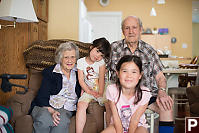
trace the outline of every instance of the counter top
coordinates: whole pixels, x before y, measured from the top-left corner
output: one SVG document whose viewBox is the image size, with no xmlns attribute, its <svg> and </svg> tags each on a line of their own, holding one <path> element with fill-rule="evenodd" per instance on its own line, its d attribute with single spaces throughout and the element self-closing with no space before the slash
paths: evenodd
<svg viewBox="0 0 199 133">
<path fill-rule="evenodd" d="M 160 58 L 160 60 L 190 60 L 190 62 L 192 58 L 182 58 L 176 57 L 178 58 Z"/>
<path fill-rule="evenodd" d="M 197 72 L 197 69 L 181 69 L 173 68 L 169 68 L 167 69 L 163 69 L 163 73 L 169 73 L 167 74 L 171 73 L 170 74 L 172 73 L 175 74 L 173 73 L 178 74 L 189 73 L 193 73 Z"/>
</svg>

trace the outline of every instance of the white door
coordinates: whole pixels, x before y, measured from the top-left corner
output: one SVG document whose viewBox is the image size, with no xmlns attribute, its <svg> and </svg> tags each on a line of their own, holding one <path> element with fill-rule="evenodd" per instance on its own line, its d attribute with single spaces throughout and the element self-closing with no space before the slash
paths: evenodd
<svg viewBox="0 0 199 133">
<path fill-rule="evenodd" d="M 105 37 L 111 44 L 113 41 L 120 40 L 122 36 L 121 35 L 121 29 L 122 13 L 120 12 L 88 12 L 88 19 L 90 22 L 92 26 L 92 35 L 91 40 L 94 40 L 98 38 Z"/>
<path fill-rule="evenodd" d="M 88 43 L 92 42 L 91 38 L 92 40 L 91 34 L 92 34 L 91 30 L 92 32 L 92 26 L 88 20 L 87 17 L 87 9 L 85 5 L 83 0 L 79 0 L 79 41 Z"/>
</svg>

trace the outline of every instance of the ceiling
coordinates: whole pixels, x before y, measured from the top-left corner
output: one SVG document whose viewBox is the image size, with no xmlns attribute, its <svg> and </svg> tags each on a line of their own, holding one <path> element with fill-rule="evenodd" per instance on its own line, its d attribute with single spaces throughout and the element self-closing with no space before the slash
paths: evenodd
<svg viewBox="0 0 199 133">
<path fill-rule="evenodd" d="M 192 1 L 192 22 L 197 23 L 199 23 L 199 1 Z"/>
</svg>

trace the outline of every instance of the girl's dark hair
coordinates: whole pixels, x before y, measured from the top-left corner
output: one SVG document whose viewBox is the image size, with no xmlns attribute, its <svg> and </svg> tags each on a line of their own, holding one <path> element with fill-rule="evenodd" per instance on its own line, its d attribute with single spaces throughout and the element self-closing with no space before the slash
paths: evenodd
<svg viewBox="0 0 199 133">
<path fill-rule="evenodd" d="M 103 37 L 104 38 L 100 38 L 93 41 L 92 45 L 92 49 L 90 49 L 90 51 L 94 48 L 96 47 L 98 50 L 99 48 L 99 50 L 104 56 L 104 58 L 108 60 L 109 58 L 111 49 L 109 41 L 107 40 Z"/>
<path fill-rule="evenodd" d="M 117 64 L 116 67 L 117 72 L 119 72 L 123 63 L 130 62 L 134 62 L 138 67 L 140 71 L 141 74 L 142 70 L 142 64 L 141 60 L 138 56 L 130 55 L 126 55 L 122 57 Z M 142 98 L 142 91 L 140 87 L 140 81 L 142 80 L 139 80 L 139 81 L 135 88 L 135 99 L 134 104 L 137 104 Z M 119 99 L 121 94 L 122 87 L 120 83 L 118 76 L 117 79 L 116 84 L 119 91 L 119 96 L 117 101 L 117 103 Z"/>
</svg>

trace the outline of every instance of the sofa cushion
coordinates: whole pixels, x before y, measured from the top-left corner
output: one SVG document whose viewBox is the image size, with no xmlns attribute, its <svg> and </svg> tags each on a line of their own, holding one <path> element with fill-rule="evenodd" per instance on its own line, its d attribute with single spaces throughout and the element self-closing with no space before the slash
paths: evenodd
<svg viewBox="0 0 199 133">
<path fill-rule="evenodd" d="M 37 92 L 40 87 L 42 80 L 43 76 L 42 78 L 42 71 L 33 69 L 30 69 L 30 73 L 29 86 L 29 90 L 30 88 L 33 92 L 34 90 L 34 94 L 35 96 Z"/>
<path fill-rule="evenodd" d="M 91 115 L 96 116 L 92 118 L 95 119 L 97 127 L 97 132 L 101 132 L 104 128 L 104 113 L 105 109 L 104 106 L 100 106 L 98 102 L 94 101 L 90 102 L 87 111 L 88 109 L 88 113 L 93 114 Z"/>
<path fill-rule="evenodd" d="M 95 119 L 93 119 L 93 115 L 91 114 L 87 114 L 87 121 L 84 128 L 84 133 L 97 133 L 97 124 Z M 71 119 L 70 125 L 69 128 L 69 133 L 76 133 L 76 128 L 75 130 L 76 124 L 76 116 L 73 116 Z"/>
<path fill-rule="evenodd" d="M 32 125 L 33 121 L 31 115 L 27 115 L 23 116 L 17 119 L 16 123 L 15 124 L 15 133 L 32 133 L 33 131 L 33 126 Z"/>
</svg>

